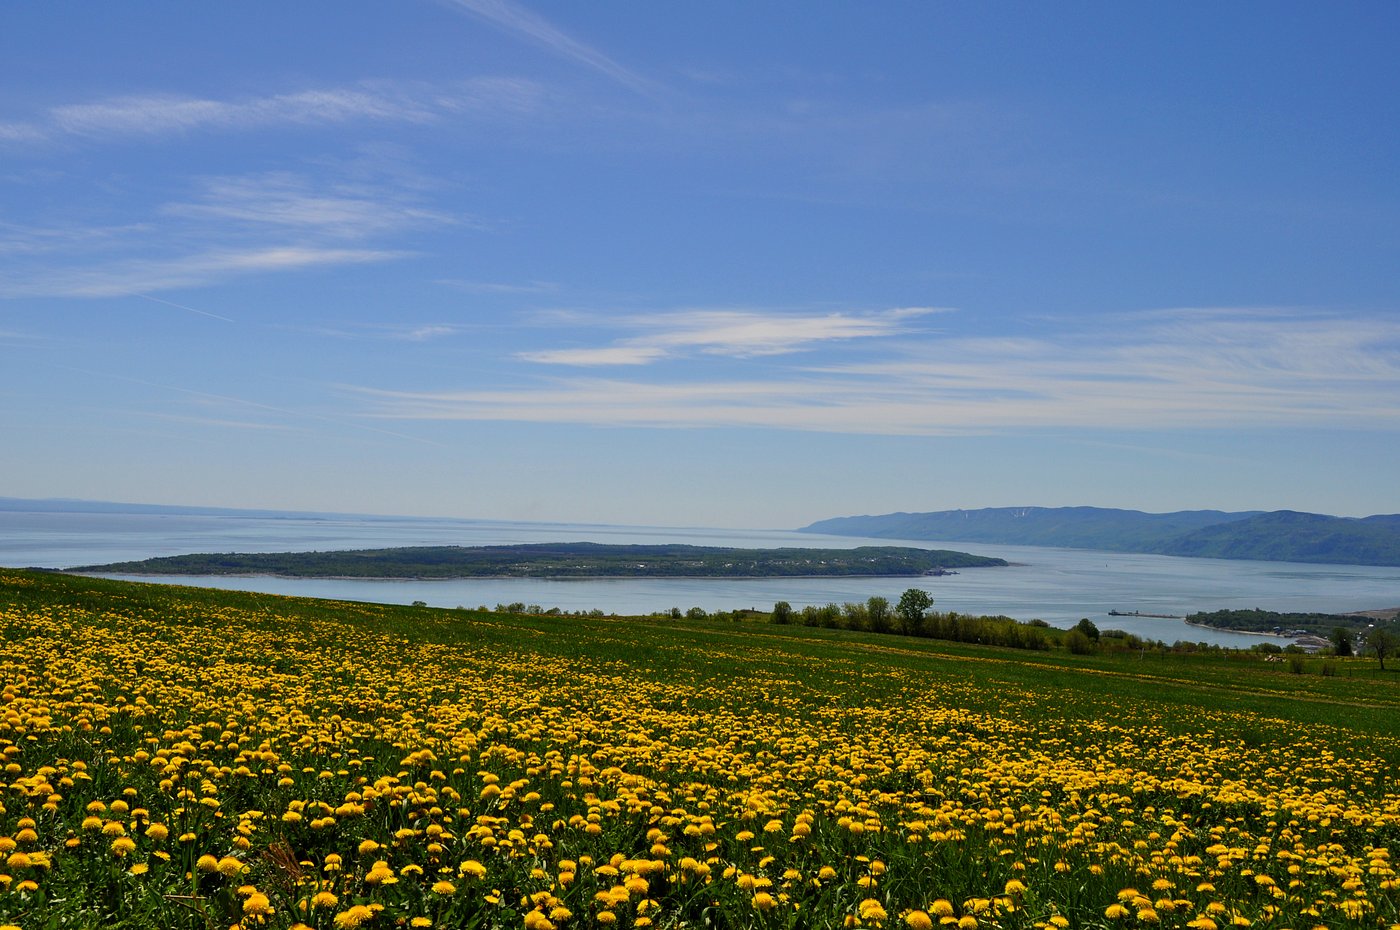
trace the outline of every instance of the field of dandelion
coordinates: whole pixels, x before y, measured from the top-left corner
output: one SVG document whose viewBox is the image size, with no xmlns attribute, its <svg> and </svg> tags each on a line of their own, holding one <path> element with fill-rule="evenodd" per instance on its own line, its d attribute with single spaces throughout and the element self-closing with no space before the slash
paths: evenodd
<svg viewBox="0 0 1400 930">
<path fill-rule="evenodd" d="M 0 750 L 6 766 L 0 805 L 0 924 L 24 927 L 288 928 L 849 927 L 1064 928 L 1395 927 L 1400 890 L 1391 855 L 1400 825 L 1396 686 L 1361 659 L 1336 676 L 1290 675 L 1277 664 L 1209 657 L 1036 654 L 754 624 L 534 617 L 325 602 L 0 570 Z"/>
</svg>

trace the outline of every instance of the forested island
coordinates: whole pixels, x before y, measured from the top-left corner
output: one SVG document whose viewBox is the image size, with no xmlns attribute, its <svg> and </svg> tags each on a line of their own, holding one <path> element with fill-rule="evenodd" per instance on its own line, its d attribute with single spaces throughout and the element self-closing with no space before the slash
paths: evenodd
<svg viewBox="0 0 1400 930">
<path fill-rule="evenodd" d="M 955 551 L 897 547 L 861 547 L 850 549 L 820 549 L 798 548 L 751 549 L 681 545 L 617 545 L 577 542 L 470 547 L 444 546 L 276 553 L 201 553 L 69 568 L 69 572 L 136 575 L 270 575 L 304 578 L 447 579 L 482 577 L 535 578 L 675 577 L 922 576 L 944 574 L 957 569 L 1008 565 L 1005 560 Z"/>
</svg>

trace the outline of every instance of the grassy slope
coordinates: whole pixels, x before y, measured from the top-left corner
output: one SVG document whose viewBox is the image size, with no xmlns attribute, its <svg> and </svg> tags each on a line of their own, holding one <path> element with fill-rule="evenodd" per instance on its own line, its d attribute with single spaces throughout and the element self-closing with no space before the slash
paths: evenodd
<svg viewBox="0 0 1400 930">
<path fill-rule="evenodd" d="M 1125 654 L 1077 656 L 1064 652 L 1039 653 L 893 636 L 814 628 L 683 620 L 518 616 L 504 620 L 499 614 L 297 598 L 189 587 L 131 583 L 44 573 L 12 573 L 33 580 L 26 587 L 0 586 L 0 602 L 39 608 L 65 606 L 99 613 L 115 600 L 156 610 L 179 606 L 263 611 L 273 605 L 281 618 L 334 621 L 397 632 L 414 641 L 524 647 L 545 656 L 586 656 L 643 668 L 650 677 L 664 677 L 668 671 L 693 675 L 695 653 L 726 648 L 765 655 L 764 662 L 789 672 L 795 667 L 817 686 L 825 685 L 822 662 L 882 669 L 894 665 L 934 679 L 1045 690 L 1060 695 L 1068 712 L 1090 716 L 1113 713 L 1112 702 L 1125 696 L 1143 702 L 1188 725 L 1193 711 L 1206 710 L 1255 714 L 1267 719 L 1249 722 L 1244 729 L 1263 733 L 1278 725 L 1282 739 L 1289 724 L 1324 724 L 1358 732 L 1400 737 L 1400 715 L 1384 712 L 1400 709 L 1400 672 L 1380 672 L 1372 659 L 1331 660 L 1336 675 L 1320 675 L 1325 659 L 1310 659 L 1306 674 L 1292 674 L 1285 663 L 1266 663 L 1258 656 Z"/>
<path fill-rule="evenodd" d="M 284 930 L 316 887 L 288 879 L 342 855 L 346 874 L 327 873 L 341 901 L 314 914 L 316 930 L 342 926 L 353 901 L 373 901 L 389 908 L 370 928 L 433 912 L 434 926 L 521 927 L 526 893 L 545 886 L 579 916 L 562 926 L 589 926 L 614 878 L 585 865 L 570 886 L 534 876 L 535 855 L 550 876 L 581 863 L 659 856 L 670 864 L 643 892 L 661 899 L 658 927 L 841 928 L 871 895 L 889 907 L 891 920 L 946 895 L 960 909 L 1025 879 L 1024 909 L 981 923 L 982 930 L 1042 930 L 1053 913 L 1077 927 L 1106 927 L 1105 910 L 1128 886 L 1170 874 L 1181 902 L 1160 924 L 1121 924 L 1127 930 L 1202 930 L 1187 921 L 1218 897 L 1270 930 L 1302 926 L 1310 901 L 1330 916 L 1340 875 L 1359 875 L 1379 912 L 1331 927 L 1386 928 L 1400 917 L 1367 852 L 1400 841 L 1389 774 L 1400 761 L 1400 680 L 1364 659 L 1338 663 L 1338 676 L 1297 675 L 1250 657 L 1070 656 L 763 624 L 612 618 L 535 617 L 315 600 L 0 570 L 0 672 L 23 745 L 14 779 L 56 777 L 82 759 L 89 774 L 56 795 L 11 791 L 0 814 L 0 833 L 21 837 L 26 812 L 37 816 L 37 844 L 53 857 L 32 895 L 0 892 L 0 925 L 226 927 L 245 910 L 240 885 L 270 893 L 276 911 L 265 928 Z M 127 786 L 155 823 L 170 823 L 170 868 L 153 858 L 163 844 L 132 828 L 133 853 L 151 872 L 134 877 L 107 850 L 119 841 L 80 824 L 96 800 L 114 805 Z M 1265 921 L 1254 868 L 1284 874 L 1272 847 L 1284 825 L 1303 851 L 1304 884 L 1275 921 Z M 184 786 L 217 796 L 222 822 L 204 814 L 144 756 L 157 748 L 189 760 Z M 491 818 L 556 844 L 518 858 L 485 846 L 477 828 Z M 803 906 L 762 913 L 735 873 L 766 876 Z M 421 829 L 446 827 L 451 894 L 428 893 L 438 865 Z M 714 884 L 685 883 L 685 856 L 712 857 Z M 396 886 L 369 886 L 370 863 L 382 856 L 400 870 Z M 229 875 L 186 870 L 205 851 L 235 865 Z M 373 809 L 341 811 L 372 783 L 382 791 Z M 490 879 L 478 888 L 455 864 L 480 858 Z M 104 731 L 53 727 L 76 713 L 94 716 Z M 811 811 L 811 841 L 788 840 L 799 811 Z M 312 797 L 337 812 L 328 826 L 310 827 Z M 455 793 L 441 811 L 421 796 L 430 782 Z M 542 795 L 498 805 L 499 782 Z M 877 884 L 857 885 L 871 859 L 890 867 Z M 1201 867 L 1166 865 L 1167 852 L 1210 857 Z M 715 845 L 684 829 L 713 814 Z M 1219 836 L 1240 850 L 1224 863 L 1207 851 Z M 818 867 L 829 863 L 841 877 L 812 883 Z M 597 835 L 584 832 L 584 815 L 601 814 Z M 647 851 L 658 823 L 670 839 Z M 1019 830 L 1003 831 L 1004 815 L 1022 818 Z M 1079 838 L 1086 823 L 1100 834 L 1091 844 Z M 790 867 L 807 878 L 781 886 Z"/>
</svg>

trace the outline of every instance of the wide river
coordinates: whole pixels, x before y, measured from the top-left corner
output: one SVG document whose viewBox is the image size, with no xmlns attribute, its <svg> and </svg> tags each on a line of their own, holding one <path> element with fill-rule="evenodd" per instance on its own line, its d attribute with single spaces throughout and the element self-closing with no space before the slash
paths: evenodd
<svg viewBox="0 0 1400 930">
<path fill-rule="evenodd" d="M 781 531 L 678 528 L 344 516 L 4 512 L 0 512 L 0 566 L 61 568 L 197 552 L 273 552 L 426 545 L 482 545 L 537 542 L 662 543 L 750 547 L 850 547 L 869 544 L 953 549 L 1008 559 L 1011 567 L 972 569 L 940 578 L 630 579 L 569 580 L 476 579 L 441 581 L 385 581 L 208 576 L 143 577 L 135 579 L 269 593 L 405 604 L 418 600 L 444 607 L 520 602 L 564 609 L 636 614 L 699 606 L 708 611 L 768 607 L 783 599 L 797 607 L 864 600 L 875 594 L 894 600 L 907 588 L 917 586 L 931 592 L 937 610 L 1040 619 L 1064 628 L 1087 616 L 1102 628 L 1115 628 L 1168 642 L 1183 640 L 1237 646 L 1276 639 L 1208 630 L 1173 619 L 1109 616 L 1109 610 L 1183 616 L 1195 611 L 1254 607 L 1282 611 L 1344 612 L 1400 606 L 1400 568 L 1196 559 L 1083 550 L 947 542 L 876 540 Z"/>
</svg>

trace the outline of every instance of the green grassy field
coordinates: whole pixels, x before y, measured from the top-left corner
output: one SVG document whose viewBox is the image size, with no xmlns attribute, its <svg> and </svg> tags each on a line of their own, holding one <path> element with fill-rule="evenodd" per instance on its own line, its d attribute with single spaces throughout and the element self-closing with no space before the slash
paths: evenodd
<svg viewBox="0 0 1400 930">
<path fill-rule="evenodd" d="M 0 570 L 0 746 L 7 772 L 0 821 L 0 925 L 38 927 L 742 927 L 951 926 L 1043 930 L 1074 927 L 1391 927 L 1400 921 L 1400 884 L 1389 860 L 1400 826 L 1399 678 L 1368 660 L 1310 660 L 1303 675 L 1258 656 L 1032 652 L 760 623 L 530 616 L 342 603 Z"/>
</svg>

